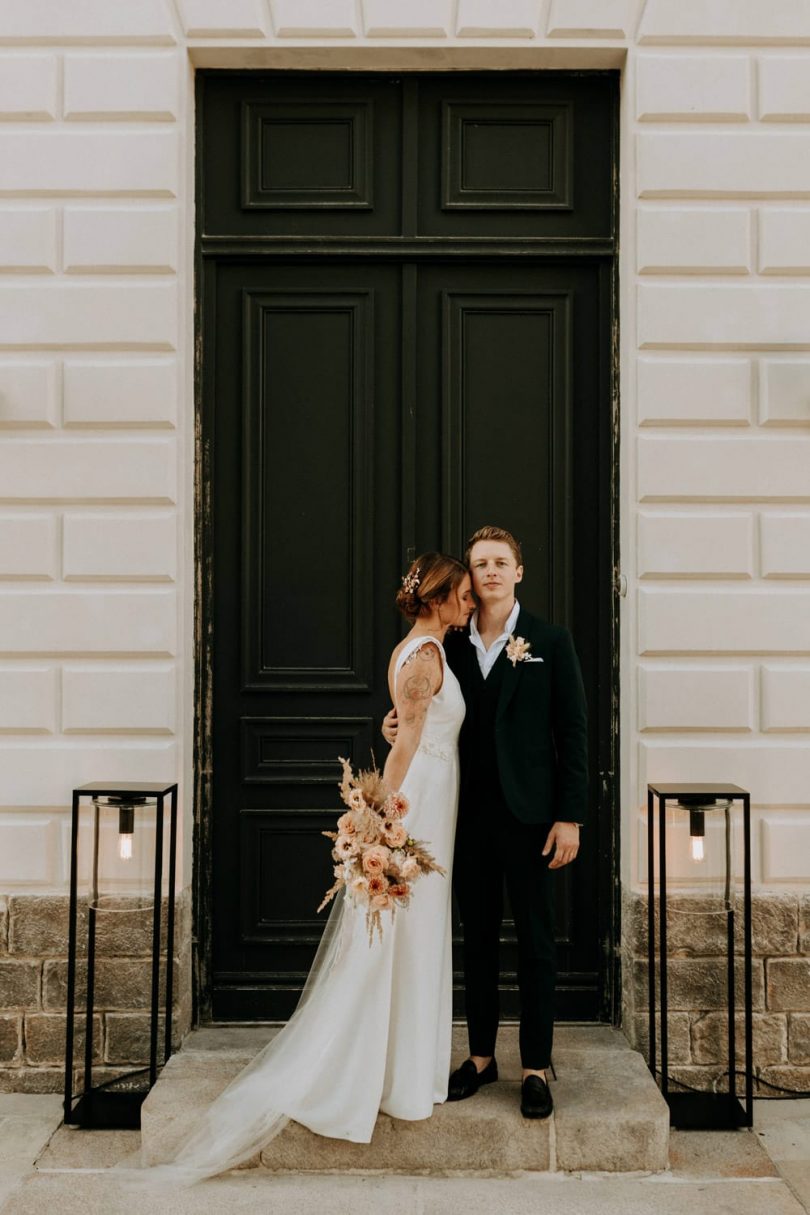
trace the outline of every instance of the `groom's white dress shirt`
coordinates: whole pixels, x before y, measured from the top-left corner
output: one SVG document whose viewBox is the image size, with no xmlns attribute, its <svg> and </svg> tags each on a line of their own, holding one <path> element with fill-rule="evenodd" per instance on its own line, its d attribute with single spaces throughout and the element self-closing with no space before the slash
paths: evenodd
<svg viewBox="0 0 810 1215">
<path fill-rule="evenodd" d="M 476 649 L 479 666 L 482 676 L 486 679 L 498 657 L 504 648 L 516 626 L 520 610 L 517 600 L 506 621 L 503 632 L 499 635 L 487 650 L 478 630 L 478 609 L 471 618 L 469 640 Z"/>
</svg>

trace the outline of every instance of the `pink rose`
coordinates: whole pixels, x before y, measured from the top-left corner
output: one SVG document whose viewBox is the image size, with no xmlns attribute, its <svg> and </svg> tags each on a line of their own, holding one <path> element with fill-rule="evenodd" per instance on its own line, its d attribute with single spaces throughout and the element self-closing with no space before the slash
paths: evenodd
<svg viewBox="0 0 810 1215">
<path fill-rule="evenodd" d="M 408 836 L 406 828 L 399 821 L 391 824 L 385 833 L 385 840 L 386 844 L 393 848 L 400 848 L 406 843 Z"/>
<path fill-rule="evenodd" d="M 382 874 L 388 860 L 390 854 L 387 848 L 378 845 L 367 848 L 363 854 L 362 859 L 363 870 L 370 876 L 380 874 Z"/>
</svg>

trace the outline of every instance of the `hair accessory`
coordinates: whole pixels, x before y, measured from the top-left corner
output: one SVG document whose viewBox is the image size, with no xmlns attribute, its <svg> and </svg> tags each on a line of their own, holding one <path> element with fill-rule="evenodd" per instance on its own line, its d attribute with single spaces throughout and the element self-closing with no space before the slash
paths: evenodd
<svg viewBox="0 0 810 1215">
<path fill-rule="evenodd" d="M 420 584 L 420 567 L 416 567 L 414 571 L 404 576 L 402 580 L 403 589 L 408 593 L 412 593 L 417 589 Z"/>
</svg>

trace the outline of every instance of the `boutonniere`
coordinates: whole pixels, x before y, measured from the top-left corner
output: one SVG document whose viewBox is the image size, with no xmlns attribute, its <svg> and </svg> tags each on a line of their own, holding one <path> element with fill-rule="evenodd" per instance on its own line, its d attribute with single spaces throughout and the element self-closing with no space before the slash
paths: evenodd
<svg viewBox="0 0 810 1215">
<path fill-rule="evenodd" d="M 506 652 L 508 659 L 512 662 L 513 668 L 518 662 L 529 661 L 530 643 L 522 637 L 515 638 L 511 633 L 506 648 Z"/>
</svg>

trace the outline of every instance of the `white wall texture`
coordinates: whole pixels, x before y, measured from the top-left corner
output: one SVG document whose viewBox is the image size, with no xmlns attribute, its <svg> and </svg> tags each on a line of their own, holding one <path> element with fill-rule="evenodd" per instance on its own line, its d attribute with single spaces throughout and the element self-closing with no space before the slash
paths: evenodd
<svg viewBox="0 0 810 1215">
<path fill-rule="evenodd" d="M 67 880 L 67 809 L 71 787 L 90 779 L 180 779 L 185 840 L 191 840 L 193 701 L 193 83 L 195 66 L 622 67 L 621 174 L 621 567 L 629 590 L 621 602 L 622 876 L 626 887 L 642 886 L 646 780 L 731 780 L 752 790 L 756 884 L 793 890 L 810 882 L 810 0 L 384 0 L 16 0 L 0 11 L 0 894 L 62 892 Z M 184 883 L 192 867 L 189 844 L 183 850 Z"/>
</svg>

